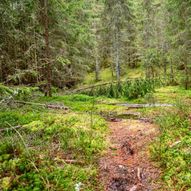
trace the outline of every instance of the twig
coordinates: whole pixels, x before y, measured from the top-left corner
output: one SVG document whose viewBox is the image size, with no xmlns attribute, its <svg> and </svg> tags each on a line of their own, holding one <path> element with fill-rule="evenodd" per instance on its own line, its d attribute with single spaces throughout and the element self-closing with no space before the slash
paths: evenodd
<svg viewBox="0 0 191 191">
<path fill-rule="evenodd" d="M 141 177 L 141 169 L 139 168 L 137 168 L 137 177 L 140 182 L 142 178 Z"/>
<path fill-rule="evenodd" d="M 130 189 L 129 191 L 136 191 L 137 189 L 137 185 L 135 185 L 131 188 Z"/>
<path fill-rule="evenodd" d="M 181 143 L 183 141 L 177 141 L 171 145 L 170 144 L 170 148 L 171 148 Z"/>
<path fill-rule="evenodd" d="M 65 159 L 55 158 L 54 161 L 58 162 L 59 164 L 59 162 L 63 163 L 72 164 L 81 164 L 81 165 L 85 163 L 82 161 L 75 160 L 71 159 Z"/>
<path fill-rule="evenodd" d="M 7 128 L 0 129 L 0 132 L 8 131 L 20 128 L 23 126 L 13 126 L 15 127 Z"/>
<path fill-rule="evenodd" d="M 71 160 L 64 160 L 65 163 L 72 164 L 84 164 L 84 162 L 83 161 Z"/>
</svg>

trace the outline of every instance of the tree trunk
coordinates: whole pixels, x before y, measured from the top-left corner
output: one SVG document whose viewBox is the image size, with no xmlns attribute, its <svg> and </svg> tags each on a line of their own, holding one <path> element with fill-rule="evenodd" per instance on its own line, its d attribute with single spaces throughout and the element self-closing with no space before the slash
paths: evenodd
<svg viewBox="0 0 191 191">
<path fill-rule="evenodd" d="M 172 61 L 171 59 L 170 64 L 170 73 L 171 83 L 174 83 L 174 73 Z"/>
<path fill-rule="evenodd" d="M 120 51 L 119 42 L 119 29 L 117 26 L 117 30 L 115 36 L 115 43 L 114 41 L 115 46 L 114 44 L 115 50 L 115 64 L 116 70 L 115 68 L 116 72 L 116 77 L 117 81 L 120 81 L 120 63 L 119 56 L 120 52 L 118 51 Z"/>
<path fill-rule="evenodd" d="M 167 77 L 167 64 L 166 60 L 163 59 L 163 63 L 164 75 L 165 81 Z"/>
<path fill-rule="evenodd" d="M 100 80 L 100 76 L 99 75 L 100 71 L 100 67 L 98 57 L 96 54 L 96 60 L 95 73 L 95 80 L 98 81 Z"/>
<path fill-rule="evenodd" d="M 46 71 L 44 72 L 47 72 L 46 77 L 47 83 L 47 87 L 45 92 L 45 96 L 50 96 L 50 97 L 52 96 L 51 87 L 51 79 L 52 77 L 51 72 L 52 74 L 51 67 L 51 63 L 49 58 L 50 54 L 49 39 L 49 31 L 48 24 L 49 26 L 48 15 L 48 0 L 44 0 L 44 35 L 45 43 L 46 59 Z"/>
<path fill-rule="evenodd" d="M 185 89 L 188 90 L 189 86 L 189 75 L 187 63 L 185 65 Z"/>
</svg>

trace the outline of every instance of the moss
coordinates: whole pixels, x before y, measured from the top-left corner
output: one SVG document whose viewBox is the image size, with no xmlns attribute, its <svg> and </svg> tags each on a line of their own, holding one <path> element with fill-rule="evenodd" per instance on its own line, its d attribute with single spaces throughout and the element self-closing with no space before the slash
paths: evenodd
<svg viewBox="0 0 191 191">
<path fill-rule="evenodd" d="M 41 121 L 32 121 L 32 122 L 23 126 L 23 128 L 27 128 L 32 131 L 37 131 L 41 130 L 45 128 L 45 123 Z"/>
<path fill-rule="evenodd" d="M 13 125 L 23 124 L 23 128 L 18 129 L 20 135 L 14 131 L 10 132 L 4 132 L 4 135 L 0 137 L 0 189 L 4 191 L 15 190 L 47 190 L 47 185 L 50 190 L 75 190 L 76 184 L 81 183 L 83 190 L 92 191 L 98 189 L 100 186 L 97 180 L 98 173 L 97 170 L 97 160 L 105 149 L 107 145 L 105 138 L 107 127 L 105 120 L 99 116 L 86 113 L 76 113 L 72 112 L 65 114 L 60 111 L 53 112 L 48 110 L 44 110 L 40 112 L 28 111 L 24 106 L 17 111 L 13 110 L 5 112 L 0 112 L 1 117 L 1 123 L 5 125 L 4 119 Z M 84 98 L 76 96 L 75 99 L 80 100 L 79 102 L 85 102 L 89 100 L 89 97 Z M 68 159 L 77 161 L 76 164 L 68 164 L 64 161 Z M 67 99 L 73 100 L 74 98 L 68 97 Z"/>
</svg>

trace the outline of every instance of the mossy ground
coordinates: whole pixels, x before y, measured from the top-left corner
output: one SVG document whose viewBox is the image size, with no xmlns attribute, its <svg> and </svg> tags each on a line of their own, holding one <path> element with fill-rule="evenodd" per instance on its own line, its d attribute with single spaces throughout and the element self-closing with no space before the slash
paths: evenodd
<svg viewBox="0 0 191 191">
<path fill-rule="evenodd" d="M 156 163 L 160 166 L 163 171 L 162 175 L 162 179 L 166 184 L 165 190 L 181 191 L 191 191 L 191 156 L 190 149 L 191 141 L 190 120 L 189 116 L 191 111 L 187 106 L 182 103 L 172 110 L 166 109 L 161 112 L 155 119 L 160 128 L 160 135 L 156 140 L 151 146 L 151 156 Z"/>
<path fill-rule="evenodd" d="M 50 103 L 56 101 L 67 103 L 72 108 L 68 113 L 58 110 L 50 110 L 36 106 L 22 106 L 10 109 L 4 109 L 0 111 L 0 125 L 1 129 L 6 128 L 13 128 L 10 130 L 1 132 L 0 137 L 0 190 L 6 191 L 19 190 L 27 191 L 34 190 L 67 190 L 65 191 L 74 190 L 79 184 L 83 190 L 91 191 L 96 190 L 101 190 L 101 186 L 98 182 L 97 160 L 104 151 L 107 145 L 106 138 L 107 126 L 105 120 L 101 117 L 91 112 L 95 109 L 90 98 L 77 96 L 79 97 L 68 96 L 63 101 L 63 97 L 43 98 L 38 99 L 41 103 L 45 101 Z M 20 124 L 21 127 L 17 129 L 13 129 Z"/>
<path fill-rule="evenodd" d="M 2 108 L 0 111 L 0 128 L 11 128 L 20 125 L 21 128 L 0 132 L 0 187 L 2 191 L 17 190 L 71 190 L 75 190 L 75 187 L 81 185 L 82 190 L 90 191 L 103 190 L 98 180 L 98 172 L 97 163 L 99 158 L 104 152 L 108 145 L 106 137 L 108 130 L 106 121 L 100 116 L 105 113 L 109 114 L 114 112 L 119 114 L 127 111 L 127 108 L 121 106 L 111 105 L 114 103 L 126 102 L 131 103 L 146 103 L 150 102 L 165 103 L 175 103 L 179 109 L 169 108 L 147 108 L 138 110 L 145 116 L 155 118 L 161 127 L 161 133 L 159 138 L 152 147 L 151 152 L 153 159 L 160 162 L 160 166 L 164 170 L 163 179 L 167 182 L 169 190 L 189 190 L 191 186 L 190 179 L 190 162 L 191 157 L 189 153 L 190 145 L 190 130 L 189 111 L 186 106 L 190 104 L 191 90 L 185 90 L 177 86 L 169 86 L 156 89 L 155 92 L 144 97 L 133 100 L 129 100 L 122 98 L 118 99 L 114 99 L 102 97 L 93 97 L 85 95 L 58 95 L 51 98 L 44 97 L 39 95 L 29 100 L 33 102 L 63 104 L 69 107 L 70 111 L 54 110 L 48 109 L 38 106 L 17 105 L 16 107 L 8 108 Z M 180 144 L 170 147 L 179 140 Z M 182 105 L 183 100 L 186 104 Z M 67 161 L 73 161 L 69 164 Z"/>
</svg>

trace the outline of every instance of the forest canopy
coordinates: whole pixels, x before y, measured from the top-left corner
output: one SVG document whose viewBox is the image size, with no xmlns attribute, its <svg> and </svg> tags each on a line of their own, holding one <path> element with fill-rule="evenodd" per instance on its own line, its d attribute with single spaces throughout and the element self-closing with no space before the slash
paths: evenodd
<svg viewBox="0 0 191 191">
<path fill-rule="evenodd" d="M 191 2 L 188 0 L 133 0 L 73 0 L 69 1 L 59 0 L 39 0 L 35 1 L 27 0 L 2 0 L 0 3 L 0 24 L 1 28 L 0 37 L 0 82 L 7 84 L 19 85 L 23 84 L 28 85 L 34 85 L 45 84 L 49 90 L 51 86 L 62 88 L 70 88 L 83 81 L 84 77 L 90 72 L 95 72 L 95 81 L 101 80 L 100 70 L 108 67 L 112 75 L 112 80 L 120 80 L 127 68 L 140 68 L 148 79 L 160 76 L 163 78 L 168 78 L 170 84 L 183 83 L 187 90 L 190 85 L 190 68 L 191 8 Z M 128 79 L 128 72 L 125 74 Z"/>
</svg>

